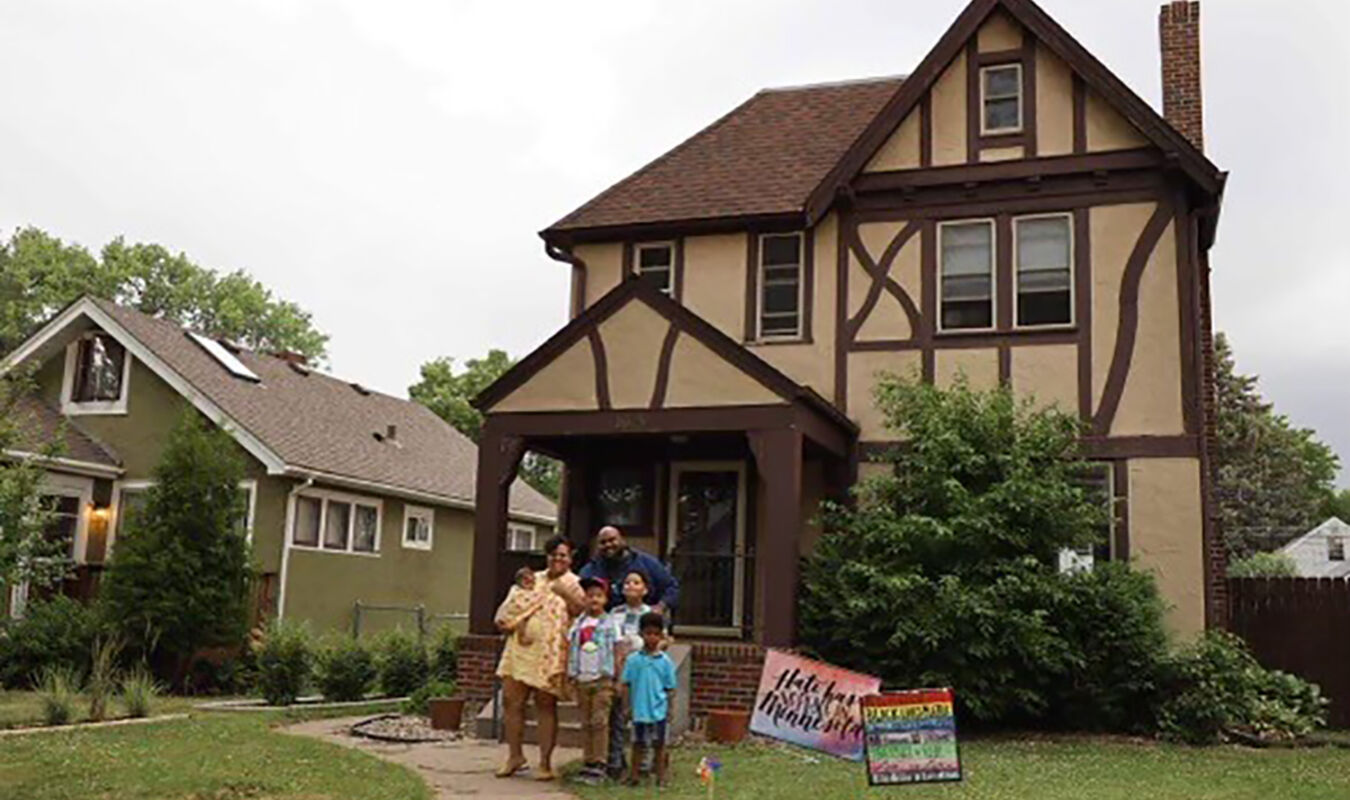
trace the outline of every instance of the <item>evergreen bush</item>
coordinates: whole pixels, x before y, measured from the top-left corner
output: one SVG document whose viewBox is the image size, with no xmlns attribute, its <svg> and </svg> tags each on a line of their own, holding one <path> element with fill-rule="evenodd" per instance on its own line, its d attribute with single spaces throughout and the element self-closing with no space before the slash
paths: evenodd
<svg viewBox="0 0 1350 800">
<path fill-rule="evenodd" d="M 315 666 L 315 685 L 326 700 L 337 702 L 362 700 L 372 688 L 378 675 L 374 658 L 369 649 L 354 637 L 341 637 L 326 642 L 316 655 Z"/>
<path fill-rule="evenodd" d="M 22 619 L 6 621 L 0 628 L 0 686 L 8 688 L 28 688 L 34 685 L 40 674 L 48 668 L 64 669 L 80 677 L 88 672 L 93 644 L 98 632 L 96 616 L 87 605 L 57 594 L 49 599 L 29 601 Z"/>
<path fill-rule="evenodd" d="M 457 636 L 455 632 L 449 625 L 439 628 L 431 645 L 430 664 L 432 680 L 445 682 L 454 682 L 457 678 Z"/>
<path fill-rule="evenodd" d="M 310 680 L 313 661 L 313 653 L 309 634 L 305 627 L 288 621 L 281 621 L 271 625 L 261 642 L 257 654 L 257 681 L 258 689 L 268 704 L 281 706 L 293 704 L 302 694 Z"/>
<path fill-rule="evenodd" d="M 380 682 L 383 692 L 390 697 L 400 697 L 410 695 L 426 683 L 430 674 L 430 665 L 426 650 L 415 637 L 399 628 L 384 635 L 380 640 L 378 661 Z"/>
</svg>

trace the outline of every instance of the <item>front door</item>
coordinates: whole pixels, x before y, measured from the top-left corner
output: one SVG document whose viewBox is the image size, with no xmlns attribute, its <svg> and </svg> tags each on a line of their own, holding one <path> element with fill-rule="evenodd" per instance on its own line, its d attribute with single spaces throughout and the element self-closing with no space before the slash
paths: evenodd
<svg viewBox="0 0 1350 800">
<path fill-rule="evenodd" d="M 668 557 L 680 585 L 680 600 L 674 619 L 679 631 L 709 634 L 739 634 L 743 621 L 745 594 L 745 465 L 741 462 L 686 462 L 672 464 L 671 479 Z"/>
</svg>

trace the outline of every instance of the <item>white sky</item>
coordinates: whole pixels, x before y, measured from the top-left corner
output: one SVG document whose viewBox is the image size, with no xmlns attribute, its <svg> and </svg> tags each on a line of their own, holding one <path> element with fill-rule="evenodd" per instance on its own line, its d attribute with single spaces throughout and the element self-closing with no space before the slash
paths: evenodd
<svg viewBox="0 0 1350 800">
<path fill-rule="evenodd" d="M 725 112 L 760 88 L 910 72 L 963 6 L 963 1 L 819 0 L 540 2 L 242 0 L 237 2 L 4 0 L 0 19 L 0 232 L 31 224 L 95 249 L 114 236 L 158 242 L 218 269 L 242 268 L 312 312 L 328 334 L 334 372 L 402 396 L 423 361 L 439 355 L 473 357 L 496 345 L 520 357 L 566 321 L 567 268 L 546 259 L 536 232 Z M 1350 168 L 1344 155 L 1350 108 L 1342 61 L 1350 42 L 1350 5 L 1339 0 L 1205 0 L 1203 27 L 1208 148 L 1215 162 L 1232 173 L 1213 264 L 1216 320 L 1234 342 L 1242 370 L 1261 374 L 1265 393 L 1283 411 L 1350 456 L 1350 248 L 1344 235 Z M 1157 0 L 1042 0 L 1044 7 L 1146 99 L 1158 105 Z"/>
</svg>

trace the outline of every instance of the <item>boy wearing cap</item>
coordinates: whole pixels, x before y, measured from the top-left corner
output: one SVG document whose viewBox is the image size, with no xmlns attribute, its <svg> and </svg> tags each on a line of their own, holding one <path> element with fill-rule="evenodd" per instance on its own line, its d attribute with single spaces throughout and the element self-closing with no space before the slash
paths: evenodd
<svg viewBox="0 0 1350 800">
<path fill-rule="evenodd" d="M 583 733 L 584 766 L 579 775 L 583 781 L 597 782 L 605 777 L 609 740 L 609 718 L 615 690 L 616 664 L 616 644 L 622 636 L 618 627 L 606 612 L 609 590 L 608 582 L 600 578 L 585 578 L 580 581 L 586 597 L 585 611 L 576 619 L 569 632 L 568 675 L 575 683 Z"/>
</svg>

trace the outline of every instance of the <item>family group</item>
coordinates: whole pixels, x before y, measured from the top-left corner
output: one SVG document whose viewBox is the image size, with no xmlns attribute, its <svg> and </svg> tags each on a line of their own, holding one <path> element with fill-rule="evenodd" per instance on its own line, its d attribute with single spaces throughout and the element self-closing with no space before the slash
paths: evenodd
<svg viewBox="0 0 1350 800">
<path fill-rule="evenodd" d="M 606 526 L 596 535 L 596 555 L 577 574 L 572 571 L 574 547 L 565 537 L 553 537 L 546 545 L 547 567 L 538 573 L 523 567 L 496 615 L 496 625 L 507 635 L 497 673 L 501 679 L 507 759 L 497 772 L 498 777 L 512 777 L 528 767 L 523 751 L 526 705 L 533 699 L 541 758 L 533 775 L 537 780 L 555 780 L 551 757 L 557 740 L 559 699 L 574 698 L 580 710 L 585 764 L 577 778 L 589 782 L 624 779 L 636 786 L 646 756 L 651 752 L 651 771 L 658 783 L 665 783 L 667 723 L 678 676 L 667 652 L 669 615 L 678 600 L 678 581 L 658 559 L 629 547 L 619 529 Z M 631 722 L 632 756 L 625 760 Z"/>
</svg>

